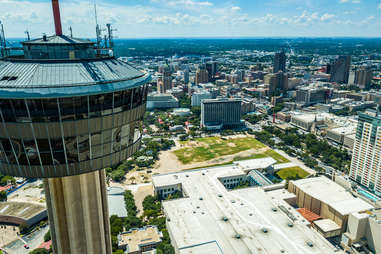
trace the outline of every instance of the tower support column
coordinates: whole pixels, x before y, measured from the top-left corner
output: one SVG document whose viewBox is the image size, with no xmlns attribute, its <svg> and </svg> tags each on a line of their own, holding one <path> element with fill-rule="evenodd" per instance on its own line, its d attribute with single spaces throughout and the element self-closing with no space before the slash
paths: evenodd
<svg viewBox="0 0 381 254">
<path fill-rule="evenodd" d="M 85 174 L 60 178 L 53 178 L 45 179 L 44 181 L 48 214 L 53 245 L 53 252 L 56 254 L 112 254 L 111 240 L 105 179 L 105 171 L 101 170 Z"/>
</svg>

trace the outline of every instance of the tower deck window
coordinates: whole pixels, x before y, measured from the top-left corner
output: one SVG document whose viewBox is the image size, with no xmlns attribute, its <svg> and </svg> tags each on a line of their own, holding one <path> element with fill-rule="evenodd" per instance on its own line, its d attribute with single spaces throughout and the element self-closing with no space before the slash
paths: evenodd
<svg viewBox="0 0 381 254">
<path fill-rule="evenodd" d="M 18 77 L 14 76 L 3 76 L 0 81 L 12 81 L 17 80 Z"/>
</svg>

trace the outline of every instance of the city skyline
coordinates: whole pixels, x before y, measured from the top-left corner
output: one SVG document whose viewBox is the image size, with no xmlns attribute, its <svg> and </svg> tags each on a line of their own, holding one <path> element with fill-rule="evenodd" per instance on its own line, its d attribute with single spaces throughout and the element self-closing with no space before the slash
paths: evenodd
<svg viewBox="0 0 381 254">
<path fill-rule="evenodd" d="M 317 2 L 294 0 L 290 1 L 278 0 L 265 1 L 267 2 L 237 0 L 233 1 L 207 0 L 133 0 L 128 2 L 116 0 L 106 2 L 97 0 L 99 24 L 112 23 L 117 30 L 116 35 L 120 38 L 168 38 L 201 37 L 211 38 L 218 37 L 380 37 L 381 33 L 378 28 L 381 23 L 381 18 L 378 17 L 381 12 L 381 1 L 377 0 L 366 1 L 354 0 L 336 0 L 332 1 L 322 0 Z M 3 11 L 0 15 L 0 19 L 4 24 L 7 38 L 15 37 L 19 38 L 24 36 L 24 31 L 28 29 L 32 38 L 39 37 L 44 33 L 53 34 L 51 23 L 45 20 L 51 20 L 50 1 L 32 0 L 27 1 L 11 0 L 0 0 Z M 72 26 L 74 36 L 95 37 L 95 25 L 93 1 L 83 1 L 77 2 L 68 0 L 62 2 L 63 10 L 63 30 L 65 34 L 69 34 L 69 27 Z"/>
</svg>

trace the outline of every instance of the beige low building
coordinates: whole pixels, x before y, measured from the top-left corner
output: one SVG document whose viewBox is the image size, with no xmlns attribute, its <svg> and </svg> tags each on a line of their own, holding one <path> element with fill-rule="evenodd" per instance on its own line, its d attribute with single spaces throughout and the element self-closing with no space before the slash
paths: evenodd
<svg viewBox="0 0 381 254">
<path fill-rule="evenodd" d="M 346 147 L 350 149 L 354 149 L 353 148 L 355 137 L 356 130 L 358 126 L 354 124 L 344 127 L 335 128 L 328 130 L 327 129 L 327 133 L 326 137 L 340 145 L 344 145 Z"/>
<path fill-rule="evenodd" d="M 329 238 L 339 236 L 341 233 L 341 227 L 339 226 L 333 221 L 329 219 L 320 219 L 322 220 L 317 220 L 313 222 L 313 227 L 319 232 L 326 238 Z"/>
<path fill-rule="evenodd" d="M 308 113 L 293 113 L 295 114 L 291 114 L 291 125 L 292 125 L 305 131 L 310 131 L 316 127 L 318 125 L 323 125 L 324 123 L 324 118 L 320 115 Z"/>
<path fill-rule="evenodd" d="M 162 239 L 162 234 L 156 226 L 147 226 L 142 228 L 136 229 L 131 229 L 130 231 L 124 232 L 118 235 L 118 248 L 123 250 L 127 254 L 140 254 L 155 249 L 161 243 Z"/>
<path fill-rule="evenodd" d="M 341 233 L 345 232 L 349 214 L 356 212 L 363 212 L 375 208 L 361 199 L 353 197 L 351 194 L 338 184 L 323 176 L 321 177 L 310 178 L 294 181 L 290 181 L 288 187 L 289 191 L 296 194 L 296 202 L 298 207 L 305 208 L 319 215 L 323 218 L 333 220 L 341 229 Z"/>
<path fill-rule="evenodd" d="M 358 253 L 381 253 L 381 210 L 377 210 L 366 213 L 354 213 L 349 216 L 348 223 L 348 227 L 347 232 L 343 234 L 341 244 L 344 249 L 349 253 L 357 254 Z"/>
<path fill-rule="evenodd" d="M 42 220 L 47 218 L 47 213 L 46 206 L 32 203 L 22 202 L 17 202 L 9 201 L 7 202 L 0 202 L 0 223 L 11 224 L 15 225 L 26 224 L 30 226 L 36 224 Z"/>
</svg>

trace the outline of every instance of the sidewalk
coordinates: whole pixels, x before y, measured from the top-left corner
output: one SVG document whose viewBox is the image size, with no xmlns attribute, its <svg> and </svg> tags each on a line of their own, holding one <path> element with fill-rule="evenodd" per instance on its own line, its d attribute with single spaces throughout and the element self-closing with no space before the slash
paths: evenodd
<svg viewBox="0 0 381 254">
<path fill-rule="evenodd" d="M 275 149 L 275 151 L 289 160 L 291 160 L 289 161 L 295 165 L 292 166 L 298 166 L 307 172 L 312 175 L 315 175 L 316 173 L 316 171 L 306 166 L 303 162 L 298 159 L 294 157 L 289 156 L 288 154 L 281 150 Z"/>
</svg>

